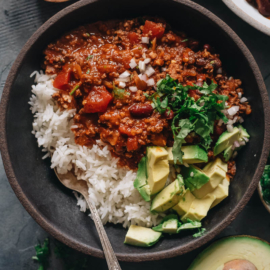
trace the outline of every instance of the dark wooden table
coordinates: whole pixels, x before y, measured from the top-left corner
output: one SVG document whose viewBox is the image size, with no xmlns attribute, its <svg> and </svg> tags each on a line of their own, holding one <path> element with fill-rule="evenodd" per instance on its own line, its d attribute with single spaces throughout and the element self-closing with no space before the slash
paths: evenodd
<svg viewBox="0 0 270 270">
<path fill-rule="evenodd" d="M 0 162 L 0 270 L 31 270 L 38 269 L 37 264 L 33 262 L 31 258 L 34 253 L 34 247 L 38 241 L 43 241 L 48 235 L 30 216 L 21 205 L 12 190 L 9 184 L 3 168 L 2 160 Z M 32 34 L 43 23 L 58 11 L 75 1 L 58 4 L 48 3 L 41 0 L 0 0 L 0 88 L 1 94 L 7 76 L 13 62 L 24 44 Z M 224 5 L 221 0 L 194 0 L 198 3 L 207 8 L 218 16 L 228 24 L 240 37 L 252 52 L 260 68 L 267 87 L 270 91 L 270 37 L 269 37 L 253 28 L 239 18 Z M 260 237 L 270 241 L 270 216 L 261 203 L 256 192 L 250 201 L 234 222 L 221 233 L 217 238 L 230 235 L 246 234 Z M 127 270 L 138 269 L 143 270 L 156 269 L 154 270 L 169 269 L 186 270 L 188 266 L 195 256 L 199 253 L 200 249 L 180 257 L 156 262 L 134 263 L 121 263 L 122 269 Z M 68 248 L 69 257 L 71 262 L 81 261 L 87 258 L 87 268 L 82 269 L 107 269 L 105 261 L 100 259 L 83 255 Z M 51 243 L 50 269 L 55 269 L 59 270 L 64 269 L 63 262 L 55 257 L 53 250 L 57 242 L 49 236 Z M 241 68 L 241 62 L 238 67 Z M 76 270 L 81 268 L 75 267 Z"/>
</svg>

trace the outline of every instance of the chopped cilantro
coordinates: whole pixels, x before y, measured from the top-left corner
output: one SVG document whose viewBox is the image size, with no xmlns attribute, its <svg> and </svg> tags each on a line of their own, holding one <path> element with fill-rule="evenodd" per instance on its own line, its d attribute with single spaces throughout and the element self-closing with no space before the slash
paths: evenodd
<svg viewBox="0 0 270 270">
<path fill-rule="evenodd" d="M 266 202 L 270 203 L 270 165 L 266 165 L 262 176 L 260 182 L 262 189 L 263 198 Z"/>
<path fill-rule="evenodd" d="M 214 64 L 216 62 L 214 60 L 210 62 L 210 64 Z"/>
<path fill-rule="evenodd" d="M 199 228 L 197 233 L 193 234 L 193 237 L 196 238 L 203 236 L 205 234 L 206 230 L 205 228 Z"/>
<path fill-rule="evenodd" d="M 90 35 L 89 33 L 85 33 L 85 34 L 88 38 Z"/>
<path fill-rule="evenodd" d="M 88 60 L 89 60 L 93 58 L 93 55 L 87 55 L 89 56 L 85 59 Z"/>
<path fill-rule="evenodd" d="M 75 92 L 80 86 L 79 84 L 77 85 L 76 85 L 70 93 L 70 95 L 73 95 Z"/>
<path fill-rule="evenodd" d="M 187 42 L 188 40 L 189 39 L 185 39 L 180 42 Z"/>
<path fill-rule="evenodd" d="M 48 261 L 49 255 L 51 254 L 49 251 L 51 246 L 52 250 L 54 245 L 55 246 L 54 251 L 55 254 L 57 259 L 61 259 L 65 270 L 78 270 L 89 269 L 90 263 L 90 257 L 83 254 L 80 254 L 76 252 L 70 248 L 59 242 L 55 240 L 54 240 L 50 244 L 49 239 L 45 239 L 43 246 L 39 244 L 35 248 L 36 252 L 36 256 L 31 257 L 35 260 L 38 261 L 40 265 L 38 269 L 39 270 L 45 270 L 47 269 L 49 264 Z"/>
<path fill-rule="evenodd" d="M 48 265 L 49 247 L 49 240 L 48 238 L 44 240 L 43 246 L 40 244 L 39 244 L 35 246 L 36 256 L 33 256 L 32 259 L 38 261 L 40 265 L 38 269 L 39 270 L 44 270 L 46 269 Z"/>
<path fill-rule="evenodd" d="M 89 68 L 86 72 L 86 74 L 89 74 L 90 73 L 90 69 Z"/>
<path fill-rule="evenodd" d="M 208 149 L 212 141 L 211 134 L 213 133 L 215 120 L 222 119 L 226 124 L 228 120 L 225 115 L 221 112 L 225 107 L 225 101 L 229 98 L 226 96 L 213 93 L 218 86 L 213 81 L 208 85 L 205 81 L 202 87 L 194 84 L 185 86 L 179 83 L 168 75 L 167 75 L 165 79 L 160 80 L 157 84 L 157 94 L 150 96 L 145 96 L 153 101 L 153 107 L 161 114 L 168 110 L 172 110 L 174 112 L 174 116 L 171 127 L 174 137 L 173 154 L 175 163 L 179 160 L 182 164 L 182 155 L 181 146 L 186 136 L 193 131 L 199 135 L 201 139 L 200 143 L 203 148 Z M 196 102 L 193 97 L 189 96 L 188 91 L 190 90 L 198 90 L 202 95 Z"/>
<path fill-rule="evenodd" d="M 113 96 L 117 99 L 123 99 L 126 95 L 130 95 L 131 94 L 124 89 L 118 88 L 114 85 L 113 86 L 113 90 L 112 92 Z"/>
</svg>

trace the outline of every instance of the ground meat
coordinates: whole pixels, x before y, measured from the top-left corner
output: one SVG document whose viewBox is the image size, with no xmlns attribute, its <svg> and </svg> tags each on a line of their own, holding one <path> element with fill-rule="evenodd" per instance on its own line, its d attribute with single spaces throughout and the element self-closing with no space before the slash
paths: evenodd
<svg viewBox="0 0 270 270">
<path fill-rule="evenodd" d="M 228 175 L 230 179 L 232 179 L 236 173 L 236 168 L 235 161 L 231 161 L 233 160 L 229 161 L 228 162 L 228 170 L 227 175 Z"/>
<path fill-rule="evenodd" d="M 144 25 L 140 19 L 120 21 L 100 22 L 95 24 L 82 26 L 68 33 L 55 42 L 48 45 L 44 52 L 45 56 L 44 67 L 47 74 L 57 74 L 54 85 L 59 90 L 53 96 L 61 109 L 76 109 L 73 132 L 77 144 L 90 146 L 100 139 L 110 145 L 111 152 L 120 159 L 121 165 L 136 168 L 138 162 L 145 153 L 146 147 L 152 145 L 173 146 L 173 136 L 170 126 L 174 114 L 162 115 L 154 110 L 146 96 L 155 94 L 155 88 L 145 81 L 151 78 L 156 83 L 168 74 L 184 86 L 189 85 L 215 82 L 219 85 L 215 92 L 228 96 L 228 106 L 239 105 L 240 109 L 236 116 L 252 113 L 248 102 L 239 103 L 239 93 L 243 93 L 240 80 L 227 77 L 222 68 L 222 62 L 209 44 L 202 45 L 196 40 L 189 38 L 183 33 L 175 33 L 169 29 L 164 21 L 156 18 L 151 21 L 147 20 Z M 155 72 L 149 77 L 145 74 L 143 79 L 140 73 L 139 61 L 147 61 L 146 66 L 151 66 Z M 189 134 L 185 141 L 190 144 L 196 144 L 200 143 L 200 137 L 195 134 Z M 217 126 L 216 122 L 213 137 L 214 141 L 225 130 L 225 126 Z M 202 94 L 197 90 L 190 90 L 188 94 L 197 101 Z M 126 78 L 119 79 L 119 75 L 127 71 L 130 75 Z M 151 39 L 149 43 L 142 43 L 142 37 Z M 213 153 L 211 149 L 208 153 L 210 161 L 213 157 Z M 233 166 L 230 165 L 229 175 L 233 175 Z M 138 92 L 132 92 L 129 87 L 138 88 Z M 130 68 L 131 60 L 135 62 L 136 67 Z"/>
</svg>

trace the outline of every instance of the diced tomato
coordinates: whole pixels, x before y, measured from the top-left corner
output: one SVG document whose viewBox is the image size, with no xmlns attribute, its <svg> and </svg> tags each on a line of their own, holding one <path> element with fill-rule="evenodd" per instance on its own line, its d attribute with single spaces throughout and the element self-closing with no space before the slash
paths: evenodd
<svg viewBox="0 0 270 270">
<path fill-rule="evenodd" d="M 198 90 L 189 90 L 188 93 L 189 91 L 189 96 L 194 98 L 196 102 L 200 97 L 200 96 L 196 94 L 196 91 Z"/>
<path fill-rule="evenodd" d="M 156 37 L 158 39 L 159 39 L 163 36 L 165 29 L 162 25 L 161 23 L 155 23 L 151 21 L 146 20 L 145 23 L 143 31 L 143 34 L 148 34 L 151 39 L 154 39 Z"/>
<path fill-rule="evenodd" d="M 198 72 L 197 77 L 197 81 L 202 81 L 202 82 L 206 80 L 206 75 L 204 74 L 199 74 Z"/>
<path fill-rule="evenodd" d="M 104 86 L 98 86 L 100 87 L 94 86 L 91 90 L 89 94 L 85 100 L 86 102 L 84 105 L 84 110 L 87 114 L 88 113 L 105 112 L 109 104 L 113 98 L 111 94 L 108 92 Z"/>
<path fill-rule="evenodd" d="M 55 79 L 53 83 L 53 86 L 58 89 L 64 90 L 66 89 L 68 84 L 70 81 L 71 74 L 71 70 L 64 70 L 60 72 Z"/>
<path fill-rule="evenodd" d="M 195 85 L 191 82 L 189 80 L 186 84 L 190 86 L 194 86 Z"/>
<path fill-rule="evenodd" d="M 133 32 L 129 32 L 127 36 L 132 44 L 138 43 L 139 41 L 139 35 L 137 33 Z"/>
<path fill-rule="evenodd" d="M 139 146 L 138 145 L 138 141 L 137 137 L 129 137 L 127 141 L 127 151 L 133 151 L 137 150 Z"/>
</svg>

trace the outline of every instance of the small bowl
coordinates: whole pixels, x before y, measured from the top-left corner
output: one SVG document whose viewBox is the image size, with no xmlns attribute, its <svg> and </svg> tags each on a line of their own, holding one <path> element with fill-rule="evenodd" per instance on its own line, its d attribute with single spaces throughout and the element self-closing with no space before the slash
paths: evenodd
<svg viewBox="0 0 270 270">
<path fill-rule="evenodd" d="M 245 0 L 223 0 L 224 3 L 238 16 L 252 26 L 258 30 L 266 34 L 266 35 L 270 35 L 270 20 L 266 17 L 261 14 L 260 13 L 257 8 L 256 8 L 249 3 Z"/>
<path fill-rule="evenodd" d="M 259 195 L 259 196 L 264 206 L 269 213 L 270 213 L 270 204 L 265 201 L 263 197 L 262 190 L 262 188 L 260 182 L 259 183 L 257 188 Z"/>
<path fill-rule="evenodd" d="M 44 56 L 42 52 L 50 42 L 58 38 L 67 31 L 86 23 L 91 23 L 101 20 L 132 18 L 146 15 L 163 17 L 174 29 L 186 32 L 190 36 L 196 38 L 203 44 L 211 44 L 220 53 L 223 66 L 231 76 L 242 79 L 245 93 L 252 107 L 253 112 L 246 119 L 244 125 L 250 133 L 251 138 L 247 146 L 240 151 L 236 161 L 238 170 L 230 187 L 230 196 L 219 205 L 212 209 L 203 221 L 203 225 L 207 231 L 201 238 L 193 238 L 191 233 L 185 233 L 172 237 L 164 238 L 154 246 L 148 249 L 124 245 L 126 230 L 120 225 L 107 224 L 105 228 L 114 249 L 119 260 L 128 261 L 141 261 L 158 260 L 180 255 L 202 246 L 213 238 L 232 222 L 249 200 L 257 186 L 265 165 L 270 148 L 270 114 L 268 96 L 261 73 L 252 55 L 246 46 L 230 27 L 209 11 L 201 6 L 189 0 L 139 0 L 135 1 L 117 0 L 82 0 L 64 9 L 51 18 L 35 32 L 22 49 L 12 67 L 6 82 L 2 97 L 0 109 L 0 142 L 1 152 L 7 176 L 14 191 L 24 207 L 41 226 L 54 237 L 73 248 L 90 255 L 100 257 L 104 257 L 99 239 L 93 222 L 87 214 L 81 213 L 76 205 L 76 200 L 71 191 L 62 186 L 50 166 L 50 161 L 42 159 L 43 154 L 38 147 L 35 137 L 31 134 L 33 117 L 28 105 L 33 81 L 29 76 L 34 70 L 39 70 Z"/>
</svg>

